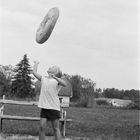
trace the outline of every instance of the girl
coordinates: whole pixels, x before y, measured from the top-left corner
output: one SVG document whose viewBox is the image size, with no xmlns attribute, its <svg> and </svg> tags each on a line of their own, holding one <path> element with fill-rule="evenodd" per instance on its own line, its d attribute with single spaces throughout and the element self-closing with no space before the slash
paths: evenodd
<svg viewBox="0 0 140 140">
<path fill-rule="evenodd" d="M 54 131 L 55 140 L 60 140 L 61 138 L 60 130 L 59 127 L 60 109 L 60 103 L 59 99 L 58 94 L 62 86 L 66 86 L 66 82 L 65 81 L 61 79 L 62 73 L 58 66 L 54 66 L 49 68 L 47 72 L 48 74 L 49 75 L 44 77 L 37 73 L 38 66 L 39 62 L 35 61 L 34 63 L 33 70 L 33 74 L 37 79 L 41 81 L 41 91 L 39 99 L 38 107 L 41 108 L 40 119 L 40 125 L 39 136 L 39 140 L 45 140 L 45 131 L 46 123 L 47 121 L 51 121 L 52 126 Z"/>
</svg>

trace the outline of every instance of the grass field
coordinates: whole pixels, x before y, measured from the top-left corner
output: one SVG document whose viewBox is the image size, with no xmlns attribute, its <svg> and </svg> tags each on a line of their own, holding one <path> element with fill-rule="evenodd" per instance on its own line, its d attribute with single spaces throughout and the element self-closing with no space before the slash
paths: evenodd
<svg viewBox="0 0 140 140">
<path fill-rule="evenodd" d="M 118 109 L 102 106 L 103 107 L 97 106 L 94 108 L 87 108 L 71 107 L 67 109 L 67 117 L 72 119 L 73 120 L 71 123 L 67 124 L 66 130 L 66 134 L 68 137 L 75 136 L 96 138 L 99 140 L 139 140 L 140 129 L 139 126 L 139 111 L 137 110 L 132 110 Z M 3 132 L 7 134 L 21 134 L 34 135 L 38 135 L 39 123 L 40 122 L 22 121 L 16 121 L 4 120 L 3 123 Z M 10 105 L 6 105 L 5 112 L 5 114 L 15 115 L 32 116 L 39 116 L 39 110 L 37 107 L 33 106 L 26 106 Z M 49 123 L 46 132 L 47 135 L 52 135 L 52 129 L 50 129 L 50 125 Z"/>
</svg>

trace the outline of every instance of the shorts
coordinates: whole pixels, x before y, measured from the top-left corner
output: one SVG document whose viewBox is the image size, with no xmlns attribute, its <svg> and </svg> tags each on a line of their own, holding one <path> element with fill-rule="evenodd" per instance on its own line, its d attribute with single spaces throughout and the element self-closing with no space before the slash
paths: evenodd
<svg viewBox="0 0 140 140">
<path fill-rule="evenodd" d="M 51 121 L 56 120 L 61 118 L 60 115 L 60 111 L 51 109 L 43 109 L 42 107 L 40 115 L 41 118 L 47 118 L 48 121 Z"/>
</svg>

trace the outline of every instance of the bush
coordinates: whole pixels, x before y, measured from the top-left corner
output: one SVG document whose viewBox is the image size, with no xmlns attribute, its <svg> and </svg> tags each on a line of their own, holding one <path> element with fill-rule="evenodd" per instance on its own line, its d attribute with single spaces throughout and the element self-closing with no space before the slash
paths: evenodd
<svg viewBox="0 0 140 140">
<path fill-rule="evenodd" d="M 88 99 L 87 98 L 83 98 L 83 97 L 79 99 L 75 105 L 75 106 L 80 107 L 87 107 L 88 101 Z"/>
<path fill-rule="evenodd" d="M 140 103 L 138 102 L 134 102 L 130 103 L 127 107 L 129 109 L 135 109 L 140 110 Z"/>
<path fill-rule="evenodd" d="M 138 96 L 138 97 L 133 99 L 131 104 L 129 104 L 128 108 L 131 109 L 136 109 L 140 110 L 140 96 Z"/>
<path fill-rule="evenodd" d="M 105 100 L 97 100 L 96 103 L 98 105 L 109 105 L 109 103 Z"/>
</svg>

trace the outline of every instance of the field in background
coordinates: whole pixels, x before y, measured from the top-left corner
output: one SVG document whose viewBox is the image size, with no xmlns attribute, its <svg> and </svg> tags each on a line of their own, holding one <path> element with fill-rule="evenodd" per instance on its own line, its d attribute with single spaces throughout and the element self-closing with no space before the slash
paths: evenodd
<svg viewBox="0 0 140 140">
<path fill-rule="evenodd" d="M 66 131 L 66 135 L 69 137 L 73 136 L 88 137 L 97 138 L 95 137 L 100 137 L 104 139 L 109 139 L 109 138 L 113 139 L 132 140 L 138 140 L 140 131 L 139 124 L 139 111 L 137 110 L 133 110 L 117 109 L 105 106 L 97 106 L 94 108 L 89 108 L 71 107 L 67 109 L 67 117 L 72 119 L 73 120 L 71 123 L 67 124 Z M 39 123 L 40 122 L 22 121 L 16 121 L 4 120 L 3 123 L 3 132 L 7 134 L 21 134 L 34 135 L 38 135 Z M 39 116 L 39 110 L 37 107 L 33 106 L 26 106 L 10 105 L 6 105 L 5 112 L 5 114 L 29 116 Z M 52 135 L 52 128 L 51 130 L 50 125 L 49 123 L 46 132 L 47 135 Z"/>
</svg>

